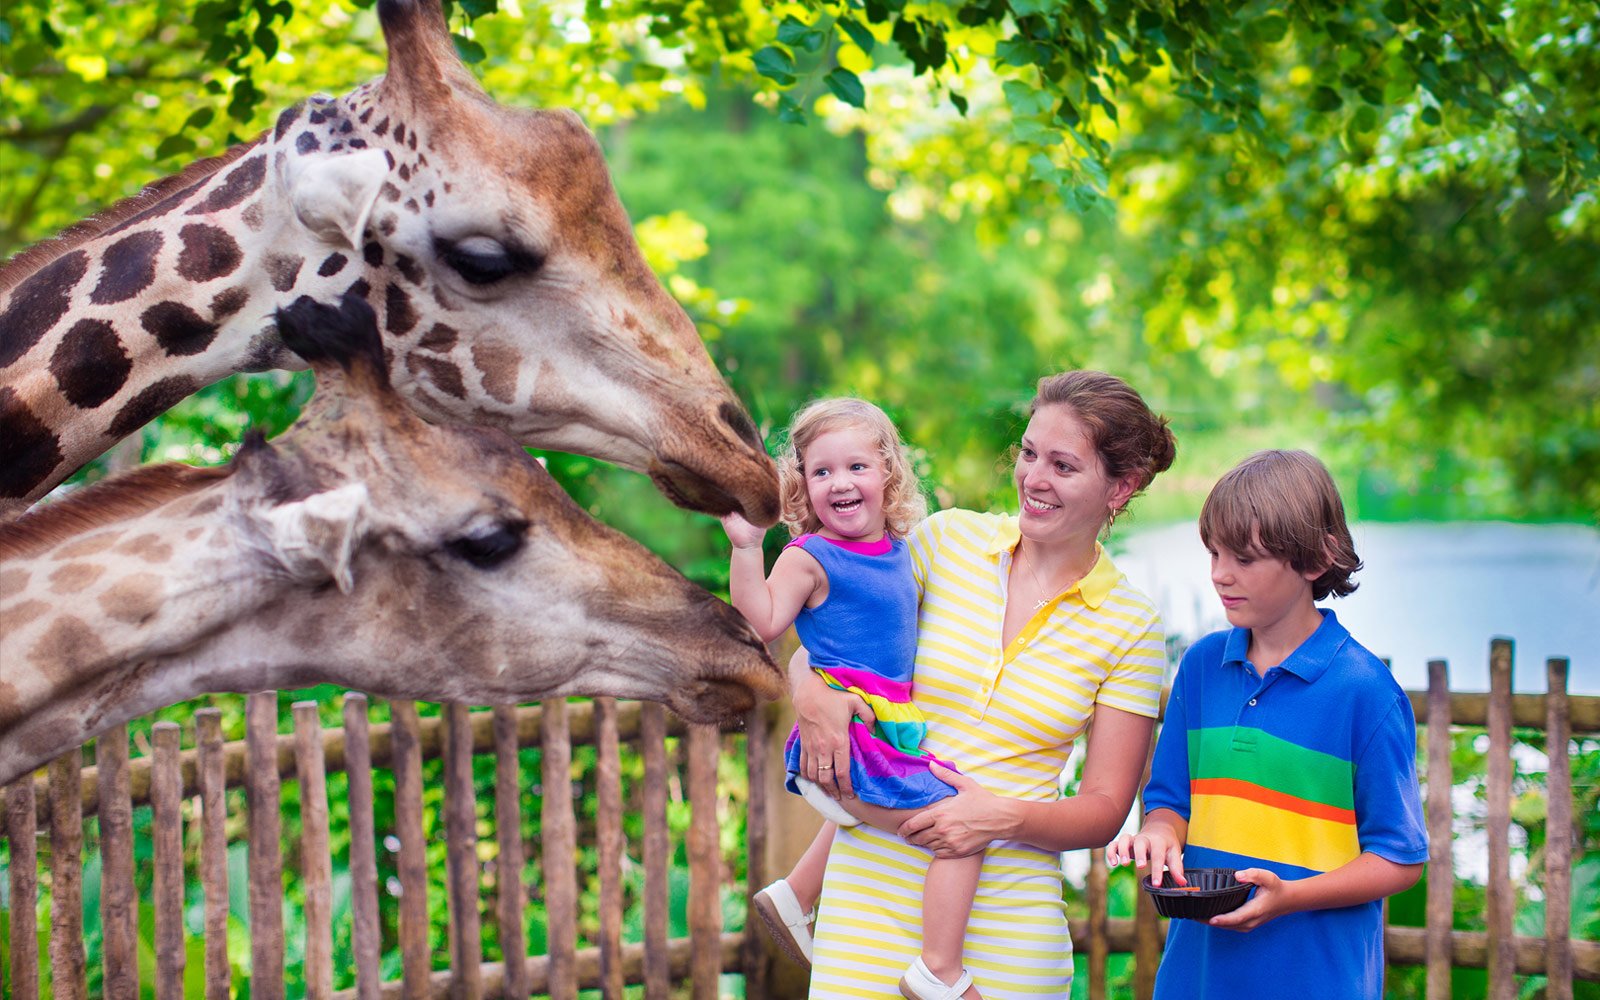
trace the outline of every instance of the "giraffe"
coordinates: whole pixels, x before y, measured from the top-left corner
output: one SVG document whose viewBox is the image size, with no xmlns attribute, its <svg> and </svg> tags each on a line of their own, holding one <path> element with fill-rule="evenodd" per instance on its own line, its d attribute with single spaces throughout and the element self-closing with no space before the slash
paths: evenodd
<svg viewBox="0 0 1600 1000">
<path fill-rule="evenodd" d="M 731 607 L 687 581 L 637 542 L 587 516 L 534 460 L 500 430 L 427 424 L 390 387 L 374 312 L 353 293 L 334 308 L 305 297 L 279 314 L 282 340 L 312 364 L 318 388 L 298 423 L 270 443 L 253 436 L 227 467 L 152 465 L 115 476 L 0 526 L 0 786 L 112 726 L 160 706 L 216 691 L 246 691 L 329 682 L 390 697 L 469 702 L 517 702 L 577 693 L 658 699 L 689 719 L 712 722 L 782 693 L 781 676 L 757 635 Z"/>
<path fill-rule="evenodd" d="M 741 510 L 753 522 L 771 525 L 777 517 L 776 472 L 746 412 L 716 370 L 687 314 L 660 284 L 643 259 L 595 139 L 572 111 L 506 108 L 488 97 L 455 54 L 439 0 L 378 0 L 389 70 L 341 98 L 316 95 L 287 109 L 255 140 L 198 163 L 19 255 L 0 269 L 0 521 L 15 516 L 77 469 L 195 390 L 233 373 L 305 367 L 276 336 L 273 311 L 305 295 L 328 304 L 350 290 L 367 299 L 379 315 L 391 383 L 424 418 L 499 427 L 526 445 L 583 453 L 649 474 L 662 493 L 681 506 L 713 513 Z"/>
</svg>

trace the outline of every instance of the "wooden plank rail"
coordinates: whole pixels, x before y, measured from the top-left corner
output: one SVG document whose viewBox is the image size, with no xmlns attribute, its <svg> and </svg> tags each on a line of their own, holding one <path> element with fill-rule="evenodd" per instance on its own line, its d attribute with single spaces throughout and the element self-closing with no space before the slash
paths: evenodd
<svg viewBox="0 0 1600 1000">
<path fill-rule="evenodd" d="M 794 995 L 773 989 L 774 951 L 752 920 L 739 933 L 724 930 L 722 900 L 735 858 L 722 850 L 728 800 L 718 766 L 742 753 L 747 779 L 744 897 L 771 880 L 769 813 L 781 796 L 768 745 L 785 737 L 768 706 L 747 714 L 740 735 L 682 722 L 658 705 L 602 700 L 473 710 L 455 703 L 424 719 L 413 702 L 388 704 L 390 723 L 371 724 L 365 696 L 346 695 L 340 729 L 323 729 L 315 702 L 293 704 L 288 732 L 280 732 L 280 694 L 265 691 L 247 698 L 244 740 L 224 743 L 219 709 L 198 709 L 190 727 L 164 721 L 151 726 L 151 756 L 130 761 L 126 726 L 95 740 L 95 767 L 84 767 L 80 749 L 0 791 L 0 830 L 9 848 L 11 938 L 2 964 L 12 997 L 37 998 L 41 956 L 49 961 L 52 997 L 87 996 L 82 877 L 85 845 L 101 853 L 102 996 L 131 999 L 139 993 L 132 809 L 151 805 L 156 997 L 181 997 L 187 981 L 210 1000 L 229 996 L 227 830 L 248 828 L 252 996 L 284 997 L 284 896 L 280 782 L 297 782 L 300 840 L 294 853 L 303 900 L 300 980 L 308 997 L 558 997 L 596 988 L 608 1000 L 642 985 L 644 1000 L 715 1000 L 724 973 L 743 974 L 746 1000 Z M 1451 694 L 1446 663 L 1430 662 L 1428 691 L 1409 693 L 1426 740 L 1423 765 L 1430 844 L 1425 926 L 1384 928 L 1389 966 L 1424 965 L 1429 999 L 1450 997 L 1453 969 L 1487 969 L 1490 997 L 1515 996 L 1522 976 L 1549 976 L 1544 997 L 1571 1000 L 1573 981 L 1600 981 L 1600 942 L 1571 939 L 1571 867 L 1581 831 L 1573 810 L 1570 741 L 1600 735 L 1600 698 L 1568 696 L 1568 661 L 1546 662 L 1546 695 L 1512 695 L 1513 644 L 1500 638 L 1491 643 L 1489 693 Z M 1091 851 L 1085 894 L 1089 916 L 1069 921 L 1075 947 L 1086 957 L 1089 998 L 1109 996 L 1109 956 L 1131 953 L 1132 996 L 1149 996 L 1168 927 L 1139 892 L 1131 919 L 1108 916 L 1109 879 L 1102 850 Z M 1487 931 L 1455 931 L 1451 749 L 1460 727 L 1483 727 L 1488 743 L 1484 826 L 1488 837 Z M 1518 730 L 1541 731 L 1548 762 L 1545 850 L 1529 860 L 1547 905 L 1542 936 L 1515 936 L 1509 837 Z M 350 933 L 354 988 L 336 994 L 327 779 L 341 770 L 348 774 Z M 686 938 L 669 939 L 675 855 L 687 862 Z M 374 767 L 393 772 L 393 829 L 374 828 Z M 186 948 L 185 877 L 200 881 L 205 939 Z M 523 844 L 533 780 L 519 754 L 538 747 L 538 845 Z M 546 955 L 527 955 L 529 902 L 543 903 Z M 493 757 L 492 804 L 479 805 L 475 757 Z M 391 837 L 393 878 L 386 890 L 378 881 L 378 838 Z M 42 887 L 51 894 L 50 934 L 42 940 L 32 919 Z M 243 787 L 249 823 L 229 822 L 227 789 Z M 429 839 L 443 839 L 444 877 L 436 883 L 427 863 Z M 626 905 L 639 907 L 641 943 L 621 940 Z M 399 954 L 398 979 L 381 981 L 384 935 Z M 636 810 L 642 833 L 629 844 L 623 810 Z M 426 774 L 441 774 L 443 796 L 424 799 Z M 40 880 L 37 842 L 48 837 L 49 877 Z M 598 912 L 581 913 L 580 900 L 598 887 Z M 198 852 L 186 877 L 185 825 Z M 593 764 L 576 762 L 572 748 L 593 745 Z M 432 937 L 440 906 L 448 919 L 443 939 Z M 386 919 L 378 907 L 386 892 L 398 897 Z M 536 854 L 539 875 L 531 892 L 525 879 Z M 486 948 L 484 918 L 499 945 Z"/>
</svg>

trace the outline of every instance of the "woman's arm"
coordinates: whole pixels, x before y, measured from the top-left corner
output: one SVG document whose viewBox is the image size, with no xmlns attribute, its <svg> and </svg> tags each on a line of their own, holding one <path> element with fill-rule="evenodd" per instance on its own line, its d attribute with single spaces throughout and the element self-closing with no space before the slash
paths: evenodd
<svg viewBox="0 0 1600 1000">
<path fill-rule="evenodd" d="M 866 702 L 857 695 L 832 688 L 812 670 L 807 652 L 801 646 L 790 659 L 789 672 L 790 689 L 800 734 L 800 776 L 809 779 L 834 798 L 855 797 L 849 771 L 851 755 L 848 729 L 853 718 L 858 718 L 871 727 L 876 717 Z"/>
<path fill-rule="evenodd" d="M 1017 840 L 1051 852 L 1103 846 L 1115 836 L 1129 813 L 1147 757 L 1154 719 L 1099 704 L 1094 711 L 1082 780 L 1076 795 L 1054 801 L 1027 801 L 999 796 L 982 788 L 975 780 L 933 765 L 935 775 L 958 789 L 958 794 L 926 808 L 902 825 L 898 834 L 907 841 L 930 849 L 939 857 L 959 857 L 981 851 L 994 840 Z"/>
</svg>

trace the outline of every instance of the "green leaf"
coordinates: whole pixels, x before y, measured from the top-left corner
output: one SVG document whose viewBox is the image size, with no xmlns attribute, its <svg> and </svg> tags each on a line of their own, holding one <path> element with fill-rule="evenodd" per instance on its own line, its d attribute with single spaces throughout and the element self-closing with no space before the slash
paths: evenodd
<svg viewBox="0 0 1600 1000">
<path fill-rule="evenodd" d="M 1014 119 L 1011 128 L 1012 137 L 1020 143 L 1043 147 L 1053 146 L 1062 142 L 1063 137 L 1060 131 L 1048 127 L 1033 119 Z"/>
<path fill-rule="evenodd" d="M 1284 15 L 1274 12 L 1257 19 L 1250 25 L 1249 32 L 1258 40 L 1268 43 L 1275 43 L 1280 41 L 1287 35 L 1289 24 L 1288 20 Z"/>
<path fill-rule="evenodd" d="M 848 35 L 852 42 L 866 54 L 871 54 L 876 42 L 876 38 L 865 26 L 850 18 L 840 18 L 836 24 Z"/>
<path fill-rule="evenodd" d="M 865 97 L 864 86 L 856 73 L 842 67 L 837 67 L 824 76 L 824 83 L 838 99 L 858 108 L 864 107 Z"/>
<path fill-rule="evenodd" d="M 778 109 L 778 116 L 780 121 L 790 124 L 806 125 L 806 118 L 803 110 L 797 102 L 788 94 L 783 94 L 779 96 Z"/>
<path fill-rule="evenodd" d="M 1356 111 L 1351 120 L 1350 125 L 1354 131 L 1363 133 L 1371 131 L 1377 127 L 1379 120 L 1378 112 L 1371 105 L 1363 104 Z"/>
<path fill-rule="evenodd" d="M 167 136 L 158 146 L 155 155 L 156 159 L 160 160 L 172 156 L 186 155 L 194 153 L 197 147 L 193 140 L 180 133 Z"/>
<path fill-rule="evenodd" d="M 215 110 L 210 107 L 202 107 L 191 113 L 185 122 L 184 129 L 204 129 L 214 120 Z"/>
<path fill-rule="evenodd" d="M 1012 113 L 1017 116 L 1029 116 L 1043 114 L 1051 108 L 1051 97 L 1036 87 L 1019 80 L 1008 80 L 1003 83 L 1003 90 Z"/>
<path fill-rule="evenodd" d="M 758 73 L 771 79 L 784 86 L 792 85 L 795 81 L 795 63 L 791 54 L 785 49 L 772 45 L 768 45 L 757 52 L 753 58 L 753 64 Z"/>
<path fill-rule="evenodd" d="M 1424 107 L 1420 115 L 1422 122 L 1426 125 L 1436 127 L 1440 125 L 1442 121 L 1442 117 L 1437 107 L 1429 105 Z"/>
<path fill-rule="evenodd" d="M 1010 0 L 1010 7 L 1014 15 L 1018 18 L 1048 13 L 1056 5 L 1050 0 Z"/>
<path fill-rule="evenodd" d="M 498 12 L 498 0 L 458 0 L 462 9 L 470 19 L 475 19 Z"/>
<path fill-rule="evenodd" d="M 952 104 L 964 118 L 967 114 L 969 105 L 968 99 L 958 92 L 952 91 L 949 94 L 949 98 Z"/>
<path fill-rule="evenodd" d="M 13 38 L 13 30 L 9 21 L 0 17 L 0 45 L 10 44 Z"/>
<path fill-rule="evenodd" d="M 1309 100 L 1310 107 L 1320 112 L 1330 112 L 1338 110 L 1343 104 L 1342 98 L 1336 90 L 1326 86 L 1319 86 L 1313 90 Z"/>
<path fill-rule="evenodd" d="M 1011 38 L 1003 40 L 996 45 L 996 56 L 1001 64 L 1019 67 L 1033 65 L 1036 57 L 1036 48 L 1031 42 L 1021 39 Z"/>
<path fill-rule="evenodd" d="M 279 48 L 279 40 L 277 34 L 264 24 L 260 24 L 252 35 L 253 44 L 261 53 L 264 61 L 271 61 L 276 55 Z"/>
<path fill-rule="evenodd" d="M 1399 25 L 1409 20 L 1409 14 L 1404 0 L 1389 0 L 1383 5 L 1382 12 L 1384 17 L 1394 24 Z"/>
<path fill-rule="evenodd" d="M 451 37 L 459 58 L 468 65 L 473 65 L 483 61 L 486 57 L 486 52 L 481 44 L 476 41 L 458 33 L 452 33 Z"/>
<path fill-rule="evenodd" d="M 790 15 L 785 17 L 777 32 L 778 41 L 789 46 L 802 48 L 810 52 L 819 51 L 826 39 L 826 32 L 802 21 Z"/>
<path fill-rule="evenodd" d="M 47 46 L 54 48 L 59 48 L 63 45 L 63 41 L 60 36 L 54 29 L 47 18 L 40 19 L 40 36 Z"/>
</svg>

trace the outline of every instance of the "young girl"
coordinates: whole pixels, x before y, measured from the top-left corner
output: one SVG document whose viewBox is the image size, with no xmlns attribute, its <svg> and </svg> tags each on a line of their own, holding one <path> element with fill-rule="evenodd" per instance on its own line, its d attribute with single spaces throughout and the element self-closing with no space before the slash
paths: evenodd
<svg viewBox="0 0 1600 1000">
<path fill-rule="evenodd" d="M 919 749 L 927 725 L 911 701 L 919 597 L 904 536 L 925 514 L 925 506 L 894 425 L 878 407 L 859 399 L 837 398 L 812 402 L 795 417 L 779 468 L 784 522 L 794 537 L 764 580 L 761 544 L 764 532 L 733 513 L 722 520 L 733 548 L 730 571 L 731 601 L 767 642 L 794 624 L 814 670 L 831 687 L 859 696 L 874 719 L 870 727 L 859 720 L 851 726 L 850 777 L 858 802 L 880 809 L 855 807 L 877 828 L 892 832 L 913 813 L 955 792 L 928 769 L 937 760 Z M 972 984 L 961 964 L 965 932 L 983 858 L 981 854 L 931 861 L 924 888 L 922 953 L 902 978 L 901 991 L 910 998 L 960 997 Z M 809 966 L 811 910 L 821 892 L 822 870 L 803 861 L 793 872 L 757 893 L 754 904 L 785 951 Z M 818 842 L 831 841 L 835 825 L 854 825 L 862 820 L 801 775 L 801 750 L 797 727 L 786 746 L 787 788 L 804 796 L 827 820 Z M 955 970 L 950 984 L 930 970 Z M 826 857 L 814 844 L 806 858 Z"/>
</svg>

